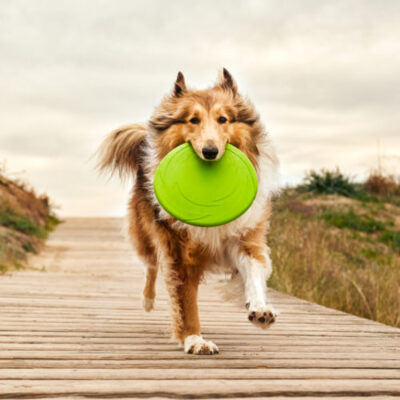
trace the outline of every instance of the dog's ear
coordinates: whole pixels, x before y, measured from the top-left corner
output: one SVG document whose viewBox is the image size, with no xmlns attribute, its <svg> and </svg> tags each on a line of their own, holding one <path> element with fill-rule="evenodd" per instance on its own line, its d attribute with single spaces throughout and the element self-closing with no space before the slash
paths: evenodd
<svg viewBox="0 0 400 400">
<path fill-rule="evenodd" d="M 184 76 L 179 70 L 174 86 L 173 94 L 175 97 L 179 97 L 183 95 L 183 94 L 186 90 L 186 86 Z"/>
<path fill-rule="evenodd" d="M 237 94 L 237 85 L 230 72 L 225 68 L 223 68 L 222 72 L 220 75 L 219 82 L 218 80 L 217 86 L 221 87 L 222 89 L 230 91 L 235 95 Z"/>
</svg>

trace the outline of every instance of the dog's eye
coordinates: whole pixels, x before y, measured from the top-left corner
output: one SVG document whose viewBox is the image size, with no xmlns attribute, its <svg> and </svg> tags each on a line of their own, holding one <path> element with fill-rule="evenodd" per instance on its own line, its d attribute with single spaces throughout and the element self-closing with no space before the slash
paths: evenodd
<svg viewBox="0 0 400 400">
<path fill-rule="evenodd" d="M 200 119 L 196 117 L 194 117 L 190 119 L 190 122 L 193 124 L 198 124 L 200 123 Z"/>
<path fill-rule="evenodd" d="M 218 123 L 222 124 L 226 122 L 227 122 L 227 118 L 223 116 L 221 116 L 217 119 Z"/>
</svg>

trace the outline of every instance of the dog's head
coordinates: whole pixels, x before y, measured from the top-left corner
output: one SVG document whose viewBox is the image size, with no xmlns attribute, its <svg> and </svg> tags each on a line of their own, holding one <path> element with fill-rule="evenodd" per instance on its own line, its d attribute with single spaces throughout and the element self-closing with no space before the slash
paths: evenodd
<svg viewBox="0 0 400 400">
<path fill-rule="evenodd" d="M 255 111 L 253 105 L 238 92 L 236 83 L 230 73 L 224 68 L 218 81 L 214 87 L 204 90 L 191 90 L 186 87 L 184 76 L 179 72 L 171 94 L 165 98 L 159 106 L 150 120 L 150 124 L 155 134 L 155 144 L 160 158 L 164 157 L 171 150 L 182 143 L 190 142 L 198 156 L 205 160 L 217 160 L 223 156 L 226 144 L 229 143 L 237 147 L 247 155 L 255 165 L 258 153 L 257 140 L 261 130 L 258 115 Z"/>
</svg>

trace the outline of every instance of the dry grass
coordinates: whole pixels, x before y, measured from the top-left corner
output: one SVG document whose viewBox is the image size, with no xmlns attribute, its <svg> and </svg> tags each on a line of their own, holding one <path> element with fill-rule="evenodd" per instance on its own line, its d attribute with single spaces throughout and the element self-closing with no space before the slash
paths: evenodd
<svg viewBox="0 0 400 400">
<path fill-rule="evenodd" d="M 372 171 L 364 184 L 365 189 L 369 192 L 373 194 L 387 197 L 400 195 L 400 183 L 399 179 L 392 175 L 384 175 L 376 171 Z"/>
<path fill-rule="evenodd" d="M 22 268 L 26 260 L 29 253 L 37 253 L 41 246 L 49 231 L 59 222 L 52 212 L 48 197 L 45 195 L 37 196 L 32 188 L 29 187 L 26 183 L 7 177 L 0 170 L 0 275 L 6 272 L 11 268 Z"/>
<path fill-rule="evenodd" d="M 307 300 L 394 326 L 400 327 L 400 207 L 378 200 L 369 201 L 353 199 L 345 199 L 338 195 L 327 195 L 311 194 L 291 189 L 285 191 L 281 197 L 275 200 L 275 206 L 270 233 L 268 238 L 272 251 L 274 271 L 269 284 L 274 288 Z"/>
</svg>

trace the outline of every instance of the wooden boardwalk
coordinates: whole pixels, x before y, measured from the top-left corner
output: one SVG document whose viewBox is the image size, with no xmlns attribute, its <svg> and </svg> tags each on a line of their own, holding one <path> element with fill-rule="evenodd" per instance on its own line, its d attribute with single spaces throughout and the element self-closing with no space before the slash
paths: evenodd
<svg viewBox="0 0 400 400">
<path fill-rule="evenodd" d="M 400 330 L 332 310 L 275 292 L 270 293 L 281 315 L 276 325 L 266 331 L 259 330 L 248 322 L 246 311 L 233 304 L 222 302 L 211 284 L 201 288 L 200 309 L 204 336 L 216 342 L 221 354 L 214 356 L 185 355 L 169 338 L 169 317 L 167 296 L 160 278 L 158 284 L 159 290 L 155 310 L 148 314 L 142 310 L 140 296 L 143 280 L 143 270 L 133 255 L 129 244 L 122 240 L 120 219 L 70 219 L 53 233 L 43 256 L 34 261 L 38 269 L 0 277 L 0 399 L 92 399 L 177 398 L 236 398 L 241 397 L 264 398 L 357 398 L 386 399 L 400 396 Z"/>
</svg>

